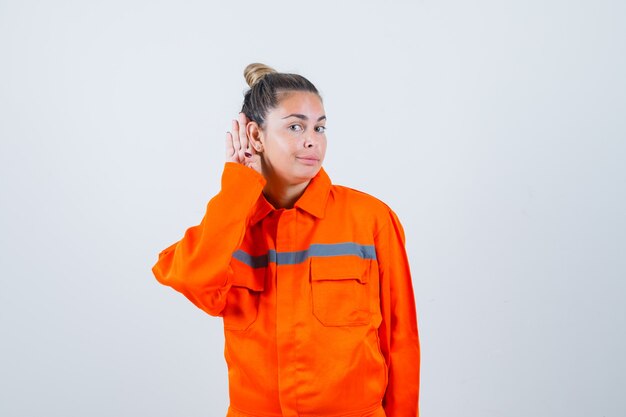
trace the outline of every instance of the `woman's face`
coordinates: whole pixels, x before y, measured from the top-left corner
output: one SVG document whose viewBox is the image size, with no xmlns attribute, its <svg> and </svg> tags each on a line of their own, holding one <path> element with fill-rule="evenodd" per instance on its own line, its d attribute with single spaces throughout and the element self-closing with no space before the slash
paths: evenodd
<svg viewBox="0 0 626 417">
<path fill-rule="evenodd" d="M 269 111 L 266 117 L 264 128 L 260 131 L 259 139 L 262 144 L 262 157 L 264 174 L 269 174 L 270 178 L 277 178 L 288 184 L 298 184 L 309 181 L 317 174 L 321 167 L 325 155 L 327 142 L 325 132 L 326 118 L 323 105 L 318 95 L 310 92 L 292 91 L 283 94 L 277 107 Z"/>
</svg>

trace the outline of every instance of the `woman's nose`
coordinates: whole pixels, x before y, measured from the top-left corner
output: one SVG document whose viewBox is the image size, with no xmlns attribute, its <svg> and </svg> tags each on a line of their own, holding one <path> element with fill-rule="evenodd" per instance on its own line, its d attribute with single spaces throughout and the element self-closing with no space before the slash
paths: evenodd
<svg viewBox="0 0 626 417">
<path fill-rule="evenodd" d="M 312 134 L 309 134 L 305 136 L 304 145 L 305 148 L 311 148 L 315 145 L 316 141 Z"/>
</svg>

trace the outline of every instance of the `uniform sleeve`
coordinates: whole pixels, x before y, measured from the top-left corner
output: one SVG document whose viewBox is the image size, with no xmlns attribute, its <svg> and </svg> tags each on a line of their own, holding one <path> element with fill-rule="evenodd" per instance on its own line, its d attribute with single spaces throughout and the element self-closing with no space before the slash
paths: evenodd
<svg viewBox="0 0 626 417">
<path fill-rule="evenodd" d="M 218 315 L 224 308 L 226 295 L 231 286 L 232 271 L 229 265 L 234 251 L 239 247 L 243 239 L 252 209 L 260 195 L 266 182 L 263 176 L 249 167 L 232 162 L 227 162 L 224 167 L 220 192 L 208 202 L 205 214 L 200 224 L 189 228 L 182 239 L 161 251 L 152 270 L 158 281 L 179 291 L 197 306 L 209 314 Z"/>
<path fill-rule="evenodd" d="M 376 240 L 376 249 L 379 268 L 381 309 L 383 319 L 378 331 L 382 349 L 388 368 L 388 384 L 383 403 L 387 417 L 419 417 L 420 349 L 414 296 L 408 260 L 405 249 L 405 238 L 403 229 L 395 213 L 389 209 L 389 219 L 378 233 Z"/>
</svg>

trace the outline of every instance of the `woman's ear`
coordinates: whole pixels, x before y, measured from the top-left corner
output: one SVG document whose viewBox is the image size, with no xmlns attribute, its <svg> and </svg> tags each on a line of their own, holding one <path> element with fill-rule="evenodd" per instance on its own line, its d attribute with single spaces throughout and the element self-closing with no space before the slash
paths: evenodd
<svg viewBox="0 0 626 417">
<path fill-rule="evenodd" d="M 263 148 L 263 131 L 256 122 L 252 121 L 246 125 L 246 133 L 249 141 L 257 153 L 262 152 Z"/>
</svg>

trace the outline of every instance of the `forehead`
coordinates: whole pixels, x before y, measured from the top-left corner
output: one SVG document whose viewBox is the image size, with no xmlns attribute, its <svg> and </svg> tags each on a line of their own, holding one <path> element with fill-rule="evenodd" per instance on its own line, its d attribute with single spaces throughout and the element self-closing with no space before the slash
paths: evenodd
<svg viewBox="0 0 626 417">
<path fill-rule="evenodd" d="M 311 92 L 297 91 L 288 92 L 282 93 L 277 107 L 271 112 L 280 117 L 284 117 L 294 113 L 306 115 L 315 119 L 324 115 L 324 108 L 320 97 L 316 94 Z"/>
</svg>

